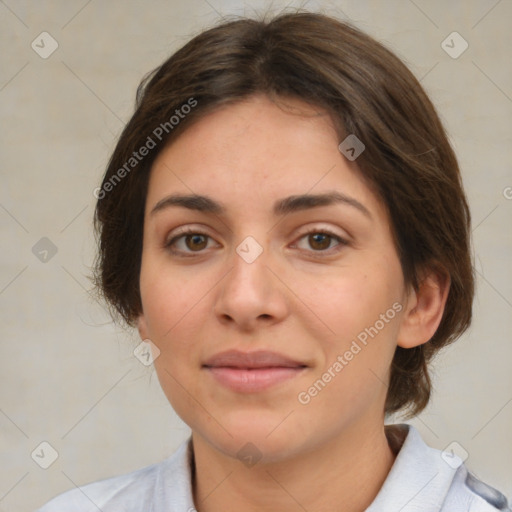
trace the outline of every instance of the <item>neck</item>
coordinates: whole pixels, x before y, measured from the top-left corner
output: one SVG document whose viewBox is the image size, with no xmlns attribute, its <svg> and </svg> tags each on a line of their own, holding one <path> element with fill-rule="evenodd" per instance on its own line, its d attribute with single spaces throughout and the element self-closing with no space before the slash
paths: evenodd
<svg viewBox="0 0 512 512">
<path fill-rule="evenodd" d="M 317 512 L 326 512 L 342 508 L 346 512 L 360 512 L 369 506 L 381 488 L 394 462 L 395 456 L 388 443 L 383 423 L 372 429 L 358 426 L 328 440 L 308 451 L 282 461 L 246 467 L 237 459 L 227 456 L 214 448 L 203 438 L 194 432 L 192 436 L 195 462 L 194 499 L 198 512 L 224 512 L 234 510 L 241 512 L 271 511 L 294 512 L 305 510 Z"/>
</svg>

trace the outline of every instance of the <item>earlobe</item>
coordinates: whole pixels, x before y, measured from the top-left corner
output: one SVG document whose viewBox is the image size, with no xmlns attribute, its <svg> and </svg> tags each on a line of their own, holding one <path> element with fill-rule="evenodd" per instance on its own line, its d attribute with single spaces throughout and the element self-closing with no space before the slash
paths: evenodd
<svg viewBox="0 0 512 512">
<path fill-rule="evenodd" d="M 442 319 L 450 287 L 450 277 L 446 272 L 434 271 L 430 271 L 421 281 L 417 290 L 411 289 L 403 316 L 397 340 L 398 347 L 407 348 L 411 348 L 428 342 L 434 335 Z"/>
</svg>

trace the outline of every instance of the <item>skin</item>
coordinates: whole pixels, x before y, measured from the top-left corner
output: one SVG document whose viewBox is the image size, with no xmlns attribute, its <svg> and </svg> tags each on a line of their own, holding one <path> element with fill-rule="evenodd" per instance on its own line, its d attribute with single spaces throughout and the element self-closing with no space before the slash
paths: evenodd
<svg viewBox="0 0 512 512">
<path fill-rule="evenodd" d="M 349 162 L 338 149 L 340 141 L 327 114 L 298 100 L 286 99 L 284 110 L 264 96 L 258 95 L 210 114 L 195 123 L 160 153 L 152 167 L 147 198 L 140 282 L 143 310 L 137 322 L 141 339 L 150 339 L 161 352 L 154 365 L 162 388 L 174 410 L 191 427 L 196 466 L 195 501 L 198 512 L 255 511 L 296 511 L 325 512 L 334 510 L 359 511 L 371 505 L 395 459 L 384 432 L 384 409 L 390 365 L 397 345 L 408 348 L 428 341 L 440 323 L 449 285 L 446 279 L 427 273 L 417 292 L 405 284 L 385 207 L 362 180 L 356 162 Z M 237 393 L 223 386 L 201 366 L 208 357 L 228 349 L 277 351 L 308 365 L 299 375 L 259 393 Z M 350 347 L 357 335 L 372 325 L 397 302 L 403 307 L 308 404 L 299 403 L 298 394 L 309 389 Z M 274 201 L 297 194 L 316 194 L 334 191 L 350 196 L 366 207 L 369 215 L 348 204 L 334 204 L 273 216 Z M 205 213 L 174 205 L 151 212 L 158 202 L 174 193 L 206 195 L 226 205 L 226 214 Z M 264 251 L 250 264 L 235 251 L 247 236 L 252 236 Z M 237 452 L 250 441 L 262 458 L 250 468 L 237 458 Z M 164 245 L 186 225 L 207 238 L 180 237 L 171 248 Z M 313 238 L 327 228 L 346 241 Z"/>
</svg>

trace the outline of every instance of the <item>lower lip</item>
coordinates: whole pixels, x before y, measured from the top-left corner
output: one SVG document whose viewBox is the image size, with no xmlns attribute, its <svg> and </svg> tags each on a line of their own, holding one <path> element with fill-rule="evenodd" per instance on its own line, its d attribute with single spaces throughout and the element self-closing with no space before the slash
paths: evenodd
<svg viewBox="0 0 512 512">
<path fill-rule="evenodd" d="M 205 367 L 220 383 L 234 391 L 245 393 L 263 391 L 277 384 L 293 378 L 301 373 L 306 367 L 273 367 L 252 369 L 248 369 L 228 367 Z"/>
</svg>

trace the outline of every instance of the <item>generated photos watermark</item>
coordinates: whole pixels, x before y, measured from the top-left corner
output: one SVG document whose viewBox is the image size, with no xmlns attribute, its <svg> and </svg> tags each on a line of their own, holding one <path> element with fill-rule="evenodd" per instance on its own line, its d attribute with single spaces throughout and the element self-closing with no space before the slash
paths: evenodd
<svg viewBox="0 0 512 512">
<path fill-rule="evenodd" d="M 157 145 L 168 134 L 186 117 L 199 102 L 191 96 L 179 109 L 175 109 L 175 114 L 170 117 L 168 121 L 160 123 L 147 138 L 145 142 L 137 151 L 133 151 L 132 156 L 107 180 L 101 186 L 94 189 L 93 194 L 96 199 L 101 200 L 116 187 L 118 183 L 130 173 Z"/>
<path fill-rule="evenodd" d="M 402 303 L 396 302 L 384 313 L 380 314 L 379 319 L 371 326 L 366 328 L 358 334 L 356 338 L 352 342 L 349 349 L 345 351 L 342 355 L 338 355 L 336 359 L 322 375 L 319 379 L 318 379 L 306 390 L 299 392 L 297 398 L 302 405 L 306 405 L 324 389 L 328 383 L 340 373 L 368 343 L 369 339 L 373 339 L 403 308 Z"/>
</svg>

